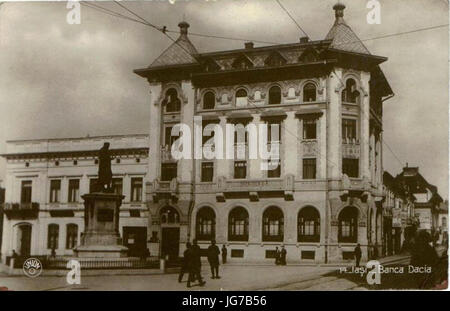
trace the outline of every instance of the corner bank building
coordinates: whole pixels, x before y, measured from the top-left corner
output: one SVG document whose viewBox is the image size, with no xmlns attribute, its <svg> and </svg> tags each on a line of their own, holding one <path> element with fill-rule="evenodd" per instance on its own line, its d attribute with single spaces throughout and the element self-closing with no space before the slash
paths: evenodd
<svg viewBox="0 0 450 311">
<path fill-rule="evenodd" d="M 156 242 L 149 245 L 151 253 L 159 252 L 170 257 L 181 255 L 186 241 L 196 238 L 203 248 L 213 239 L 227 246 L 232 261 L 271 261 L 276 247 L 284 246 L 287 251 L 287 260 L 291 262 L 330 262 L 350 259 L 355 246 L 360 242 L 363 252 L 363 259 L 381 254 L 382 240 L 382 102 L 393 93 L 379 66 L 388 58 L 372 55 L 343 19 L 345 6 L 337 3 L 334 7 L 336 20 L 324 40 L 312 41 L 305 37 L 298 43 L 259 47 L 248 41 L 243 49 L 199 54 L 189 39 L 188 23 L 180 22 L 180 37 L 147 68 L 134 71 L 148 80 L 150 89 L 149 182 L 146 188 L 146 195 L 149 212 L 149 232 Z M 176 161 L 170 156 L 171 130 L 176 123 L 183 123 L 193 128 L 193 116 L 201 116 L 203 125 L 217 123 L 224 129 L 227 123 L 242 124 L 280 124 L 280 162 L 278 168 L 271 170 L 260 170 L 260 160 L 248 158 L 248 140 L 244 142 L 247 158 L 203 160 L 181 159 Z"/>
<path fill-rule="evenodd" d="M 79 244 L 84 225 L 81 195 L 88 192 L 90 182 L 96 177 L 95 153 L 105 140 L 110 141 L 114 158 L 112 168 L 118 191 L 125 195 L 120 214 L 120 232 L 126 245 L 139 255 L 147 246 L 152 256 L 166 256 L 171 259 L 182 255 L 186 242 L 196 238 L 202 248 L 206 248 L 212 239 L 227 246 L 230 261 L 272 262 L 276 247 L 285 246 L 288 262 L 327 263 L 351 259 L 355 244 L 360 243 L 364 260 L 381 255 L 383 223 L 382 105 L 393 93 L 380 67 L 387 58 L 371 54 L 343 19 L 345 6 L 337 3 L 333 8 L 335 12 L 335 21 L 324 40 L 311 41 L 305 36 L 297 43 L 258 47 L 248 41 L 242 49 L 204 53 L 199 53 L 189 39 L 189 23 L 180 22 L 180 37 L 146 68 L 134 72 L 147 80 L 149 85 L 150 130 L 146 135 L 36 141 L 17 141 L 9 143 L 7 157 L 6 195 L 2 257 L 11 255 L 13 248 L 21 255 L 47 255 L 56 248 L 56 255 L 71 256 L 73 247 Z M 217 124 L 224 129 L 227 124 L 278 124 L 280 128 L 279 142 L 280 158 L 278 167 L 271 170 L 261 170 L 261 161 L 248 156 L 248 137 L 241 145 L 244 157 L 232 159 L 173 159 L 170 146 L 178 137 L 172 136 L 172 128 L 180 122 L 194 128 L 194 119 L 197 115 L 202 117 L 202 126 Z"/>
</svg>

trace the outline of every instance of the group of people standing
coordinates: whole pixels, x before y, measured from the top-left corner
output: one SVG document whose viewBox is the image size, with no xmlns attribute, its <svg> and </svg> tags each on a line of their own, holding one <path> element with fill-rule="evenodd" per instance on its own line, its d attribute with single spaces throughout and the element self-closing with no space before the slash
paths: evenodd
<svg viewBox="0 0 450 311">
<path fill-rule="evenodd" d="M 197 239 L 194 239 L 192 244 L 189 242 L 186 243 L 186 250 L 184 251 L 182 264 L 178 279 L 178 282 L 182 282 L 183 277 L 186 272 L 188 275 L 187 287 L 191 287 L 191 283 L 197 281 L 199 282 L 199 286 L 204 286 L 206 282 L 203 279 L 201 275 L 201 250 L 197 243 Z M 207 256 L 209 264 L 211 269 L 212 279 L 220 279 L 219 272 L 219 255 L 222 254 L 222 262 L 226 263 L 227 254 L 227 250 L 224 244 L 222 247 L 222 253 L 219 249 L 214 240 L 212 240 L 210 245 L 207 250 Z"/>
<path fill-rule="evenodd" d="M 283 245 L 280 251 L 278 247 L 276 247 L 275 254 L 275 264 L 278 265 L 286 265 L 286 260 L 287 252 Z"/>
</svg>

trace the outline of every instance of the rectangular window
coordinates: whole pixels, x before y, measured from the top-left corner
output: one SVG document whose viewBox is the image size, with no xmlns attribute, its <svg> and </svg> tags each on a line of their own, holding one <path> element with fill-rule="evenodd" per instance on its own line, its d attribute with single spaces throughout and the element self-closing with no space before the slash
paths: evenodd
<svg viewBox="0 0 450 311">
<path fill-rule="evenodd" d="M 141 202 L 142 200 L 143 180 L 143 179 L 139 177 L 140 178 L 131 178 L 131 201 L 136 202 Z"/>
<path fill-rule="evenodd" d="M 281 121 L 269 121 L 267 124 L 267 141 L 268 143 L 275 142 L 277 141 L 281 143 Z"/>
<path fill-rule="evenodd" d="M 279 178 L 281 175 L 281 165 L 280 161 L 278 161 L 278 165 L 274 169 L 270 169 L 270 165 L 267 173 L 267 177 L 270 178 Z"/>
<path fill-rule="evenodd" d="M 213 181 L 214 162 L 203 162 L 201 168 L 201 181 L 204 182 L 209 182 Z"/>
<path fill-rule="evenodd" d="M 317 129 L 316 123 L 316 119 L 304 119 L 303 122 L 303 139 L 315 139 L 317 138 L 316 127 Z"/>
<path fill-rule="evenodd" d="M 165 135 L 164 139 L 165 143 L 165 146 L 168 146 L 170 149 L 173 143 L 178 137 L 179 136 L 172 136 L 171 132 L 172 130 L 172 126 L 167 126 L 169 127 L 165 127 Z"/>
<path fill-rule="evenodd" d="M 240 249 L 232 249 L 231 252 L 231 257 L 234 258 L 243 258 L 244 256 L 244 250 Z"/>
<path fill-rule="evenodd" d="M 52 224 L 48 225 L 48 235 L 47 248 L 50 249 L 56 249 L 58 248 L 59 234 L 59 225 L 55 224 Z"/>
<path fill-rule="evenodd" d="M 245 161 L 235 161 L 234 164 L 234 178 L 237 179 L 244 179 L 246 178 L 247 168 L 247 162 Z"/>
<path fill-rule="evenodd" d="M 113 178 L 112 181 L 112 189 L 114 189 L 114 193 L 120 195 L 122 195 L 123 191 L 123 185 L 122 178 Z"/>
<path fill-rule="evenodd" d="M 342 162 L 342 166 L 343 174 L 346 174 L 348 177 L 357 178 L 359 177 L 359 159 L 357 159 L 343 158 Z"/>
<path fill-rule="evenodd" d="M 175 163 L 163 163 L 161 169 L 161 181 L 171 181 L 172 179 L 177 177 L 177 164 Z"/>
<path fill-rule="evenodd" d="M 50 202 L 53 203 L 60 202 L 60 195 L 61 181 L 59 180 L 51 180 L 50 183 Z"/>
<path fill-rule="evenodd" d="M 72 249 L 77 246 L 78 228 L 79 227 L 75 224 L 68 224 L 66 227 L 66 249 Z"/>
<path fill-rule="evenodd" d="M 303 179 L 316 179 L 316 159 L 303 159 Z"/>
<path fill-rule="evenodd" d="M 208 140 L 214 137 L 216 131 L 212 130 L 210 135 L 205 135 L 204 133 L 205 128 L 210 124 L 216 124 L 219 122 L 216 120 L 207 120 L 202 122 L 202 144 L 205 145 Z M 209 129 L 214 129 L 214 127 L 212 125 L 207 128 Z"/>
<path fill-rule="evenodd" d="M 79 198 L 79 179 L 70 179 L 69 181 L 68 198 L 68 202 L 78 202 Z"/>
<path fill-rule="evenodd" d="M 315 251 L 301 251 L 301 259 L 307 259 L 314 260 L 315 258 Z"/>
<path fill-rule="evenodd" d="M 96 184 L 98 180 L 99 179 L 93 178 L 91 180 L 90 178 L 89 185 L 89 192 L 91 193 L 95 191 Z"/>
<path fill-rule="evenodd" d="M 342 136 L 343 140 L 349 140 L 356 139 L 356 120 L 352 119 L 342 119 Z"/>
<path fill-rule="evenodd" d="M 21 203 L 31 203 L 32 197 L 32 181 L 26 180 L 28 181 L 22 181 L 21 186 Z"/>
</svg>

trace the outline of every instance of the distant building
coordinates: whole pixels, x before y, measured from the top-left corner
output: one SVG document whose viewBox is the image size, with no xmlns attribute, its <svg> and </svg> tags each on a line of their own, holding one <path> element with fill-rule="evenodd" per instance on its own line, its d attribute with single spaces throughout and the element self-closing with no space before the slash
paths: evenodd
<svg viewBox="0 0 450 311">
<path fill-rule="evenodd" d="M 438 223 L 439 237 L 438 242 L 439 244 L 448 246 L 448 216 L 449 218 L 448 211 L 448 200 L 446 200 L 440 204 L 439 208 Z"/>
<path fill-rule="evenodd" d="M 0 180 L 0 262 L 1 260 L 1 253 L 2 247 L 1 249 L 2 243 L 3 225 L 3 204 L 5 201 L 5 190 L 3 186 L 3 182 L 4 181 Z"/>
<path fill-rule="evenodd" d="M 419 167 L 407 167 L 403 167 L 403 171 L 396 177 L 401 187 L 415 196 L 414 205 L 414 211 L 415 215 L 418 219 L 418 230 L 425 230 L 431 234 L 434 240 L 437 240 L 439 235 L 438 231 L 439 227 L 438 223 L 440 206 L 443 201 L 442 197 L 439 195 L 437 187 L 429 183 L 419 172 Z M 407 230 L 406 234 L 411 234 L 414 232 L 408 232 Z"/>
<path fill-rule="evenodd" d="M 81 196 L 88 192 L 98 175 L 97 152 L 107 140 L 111 144 L 113 181 L 115 191 L 125 196 L 120 211 L 120 231 L 124 244 L 129 247 L 131 256 L 139 256 L 147 247 L 148 213 L 144 197 L 148 163 L 148 135 L 121 135 L 81 138 L 7 141 L 7 153 L 3 155 L 6 159 L 5 195 L 6 202 L 2 205 L 4 209 L 2 251 L 3 260 L 15 250 L 19 255 L 48 255 L 54 247 L 58 256 L 73 255 L 72 249 L 79 244 L 80 236 L 84 229 L 84 206 Z"/>
<path fill-rule="evenodd" d="M 414 212 L 414 205 L 415 197 L 405 189 L 400 182 L 400 178 L 394 178 L 390 173 L 385 171 L 383 175 L 383 189 L 385 197 L 383 203 L 383 248 L 382 253 L 389 256 L 396 254 L 402 251 L 402 247 L 409 232 L 415 232 L 418 222 Z"/>
</svg>

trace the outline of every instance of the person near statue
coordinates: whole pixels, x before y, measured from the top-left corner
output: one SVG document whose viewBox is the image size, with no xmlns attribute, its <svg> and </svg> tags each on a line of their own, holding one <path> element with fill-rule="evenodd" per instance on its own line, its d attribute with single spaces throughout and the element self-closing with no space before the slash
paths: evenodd
<svg viewBox="0 0 450 311">
<path fill-rule="evenodd" d="M 207 250 L 207 255 L 208 261 L 210 265 L 211 271 L 212 276 L 210 277 L 213 279 L 220 279 L 219 272 L 219 257 L 220 251 L 217 245 L 216 244 L 215 240 L 212 240 L 210 245 Z"/>
<path fill-rule="evenodd" d="M 225 264 L 227 260 L 227 249 L 224 243 L 221 250 L 222 259 L 222 263 Z"/>
</svg>

